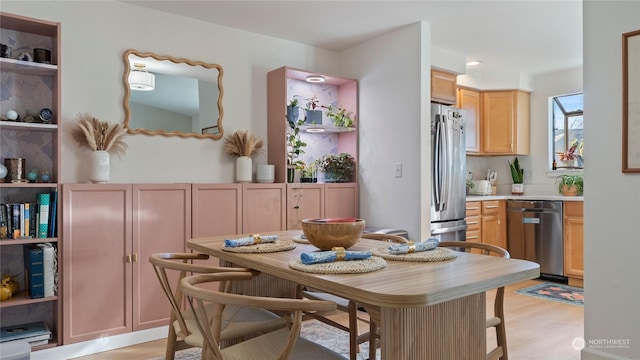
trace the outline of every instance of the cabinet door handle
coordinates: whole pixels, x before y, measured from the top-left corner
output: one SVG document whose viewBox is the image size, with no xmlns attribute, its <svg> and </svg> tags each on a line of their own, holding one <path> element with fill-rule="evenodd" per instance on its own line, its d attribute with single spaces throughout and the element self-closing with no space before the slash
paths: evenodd
<svg viewBox="0 0 640 360">
<path fill-rule="evenodd" d="M 478 236 L 469 236 L 471 237 L 467 237 L 467 239 L 476 239 L 480 237 Z"/>
<path fill-rule="evenodd" d="M 138 254 L 136 253 L 135 252 L 132 256 L 132 262 L 138 262 Z"/>
<path fill-rule="evenodd" d="M 496 205 L 488 205 L 484 207 L 488 209 L 494 209 L 499 207 Z"/>
<path fill-rule="evenodd" d="M 125 257 L 126 264 L 127 263 L 131 263 L 132 261 L 132 259 L 131 254 L 127 254 Z"/>
<path fill-rule="evenodd" d="M 476 221 L 472 221 L 474 222 L 468 221 L 467 224 L 470 225 L 477 224 L 480 222 Z"/>
<path fill-rule="evenodd" d="M 477 207 L 470 207 L 466 208 L 466 210 L 479 210 L 479 208 Z"/>
</svg>

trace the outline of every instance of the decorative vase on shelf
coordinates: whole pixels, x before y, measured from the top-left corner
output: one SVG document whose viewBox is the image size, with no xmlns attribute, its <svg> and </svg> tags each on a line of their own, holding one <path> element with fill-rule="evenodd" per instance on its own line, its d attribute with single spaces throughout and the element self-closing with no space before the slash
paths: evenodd
<svg viewBox="0 0 640 360">
<path fill-rule="evenodd" d="M 251 182 L 252 178 L 252 159 L 248 156 L 241 156 L 236 159 L 236 182 L 240 183 L 244 183 Z"/>
<path fill-rule="evenodd" d="M 295 166 L 293 166 L 289 165 L 288 167 L 287 165 L 287 183 L 294 183 L 295 179 L 295 174 L 296 170 Z"/>
<path fill-rule="evenodd" d="M 520 183 L 516 183 L 518 184 L 512 184 L 512 191 L 511 191 L 513 195 L 523 195 L 524 193 L 524 184 Z"/>
<path fill-rule="evenodd" d="M 107 183 L 110 179 L 110 154 L 106 151 L 100 150 L 96 150 L 91 153 L 90 158 L 90 181 L 94 183 Z"/>
</svg>

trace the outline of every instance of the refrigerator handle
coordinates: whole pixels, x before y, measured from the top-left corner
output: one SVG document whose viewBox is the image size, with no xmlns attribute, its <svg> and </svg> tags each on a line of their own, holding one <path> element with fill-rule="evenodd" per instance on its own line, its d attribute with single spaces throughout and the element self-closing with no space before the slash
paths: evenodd
<svg viewBox="0 0 640 360">
<path fill-rule="evenodd" d="M 447 228 L 435 229 L 431 231 L 431 234 L 434 235 L 442 234 L 447 233 L 459 231 L 468 229 L 467 228 L 467 225 L 462 225 L 458 226 L 452 227 Z"/>
<path fill-rule="evenodd" d="M 443 197 L 444 174 L 443 173 L 444 164 L 442 159 L 443 153 L 442 135 L 443 131 L 442 126 L 442 114 L 437 114 L 435 119 L 436 133 L 434 138 L 435 144 L 433 144 L 434 148 L 434 156 L 433 160 L 434 174 L 433 184 L 435 200 L 435 210 L 440 211 L 444 210 Z"/>
<path fill-rule="evenodd" d="M 442 211 L 446 210 L 449 200 L 449 189 L 450 185 L 449 182 L 451 163 L 450 164 L 451 159 L 449 157 L 451 149 L 450 149 L 447 119 L 447 115 L 442 115 L 440 125 L 442 129 L 440 133 L 441 138 L 440 142 L 441 150 L 441 164 L 442 177 L 440 185 L 441 189 L 441 195 L 440 199 Z"/>
</svg>

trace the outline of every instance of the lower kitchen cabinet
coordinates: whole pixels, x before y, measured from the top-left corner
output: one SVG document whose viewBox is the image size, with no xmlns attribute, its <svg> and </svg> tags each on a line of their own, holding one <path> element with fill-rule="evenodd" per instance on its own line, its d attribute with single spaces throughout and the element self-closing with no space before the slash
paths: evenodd
<svg viewBox="0 0 640 360">
<path fill-rule="evenodd" d="M 490 201 L 482 201 L 482 220 L 481 230 L 482 234 L 481 237 L 483 243 L 495 245 L 505 249 L 507 248 L 506 235 L 506 200 L 492 200 Z"/>
<path fill-rule="evenodd" d="M 315 183 L 311 184 L 299 183 L 287 184 L 287 230 L 300 230 L 300 220 L 308 218 L 359 217 L 358 206 L 358 187 L 357 183 Z"/>
<path fill-rule="evenodd" d="M 199 237 L 224 235 L 242 233 L 242 184 L 237 183 L 231 184 L 192 184 L 192 236 L 195 238 Z"/>
<path fill-rule="evenodd" d="M 467 242 L 482 243 L 481 234 L 481 202 L 477 201 L 467 201 L 466 204 L 466 218 L 465 218 L 467 226 L 466 237 Z M 480 252 L 473 248 L 472 252 Z"/>
<path fill-rule="evenodd" d="M 247 184 L 243 184 L 242 199 L 242 209 L 243 233 L 264 233 L 268 231 L 280 231 L 286 229 L 286 184 L 282 183 L 273 183 L 269 184 L 261 183 L 251 183 Z"/>
<path fill-rule="evenodd" d="M 582 285 L 582 281 L 584 273 L 583 250 L 584 229 L 583 212 L 583 201 L 564 201 L 564 273 L 569 279 L 569 283 L 575 285 Z"/>
<path fill-rule="evenodd" d="M 191 238 L 191 184 L 63 184 L 63 207 L 62 212 L 64 249 L 63 280 L 61 284 L 64 299 L 63 312 L 63 342 L 67 344 L 120 334 L 138 330 L 167 325 L 170 311 L 169 305 L 148 260 L 150 254 L 160 252 L 184 252 L 187 239 Z"/>
</svg>

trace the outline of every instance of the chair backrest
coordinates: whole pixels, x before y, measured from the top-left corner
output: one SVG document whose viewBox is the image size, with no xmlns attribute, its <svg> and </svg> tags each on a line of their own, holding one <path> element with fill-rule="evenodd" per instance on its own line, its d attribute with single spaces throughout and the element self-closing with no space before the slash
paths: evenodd
<svg viewBox="0 0 640 360">
<path fill-rule="evenodd" d="M 400 236 L 391 234 L 371 233 L 362 233 L 361 238 L 373 239 L 377 240 L 394 242 L 399 243 L 407 243 L 408 239 L 405 238 Z"/>
<path fill-rule="evenodd" d="M 302 312 L 307 311 L 331 311 L 336 309 L 336 303 L 328 301 L 308 300 L 241 295 L 210 290 L 200 286 L 212 282 L 227 282 L 239 280 L 247 280 L 252 277 L 252 273 L 227 272 L 229 273 L 221 273 L 187 276 L 180 280 L 180 287 L 187 299 L 188 303 L 196 317 L 199 329 L 204 339 L 203 354 L 213 354 L 212 359 L 223 359 L 219 344 L 222 321 L 222 311 L 225 306 L 232 305 L 243 307 L 264 309 L 285 312 L 293 312 L 294 314 L 286 343 L 280 352 L 279 359 L 288 359 L 299 336 L 302 322 Z"/>
<path fill-rule="evenodd" d="M 446 242 L 440 242 L 438 247 L 456 248 L 460 248 L 468 252 L 472 249 L 479 249 L 485 255 L 489 255 L 494 254 L 500 256 L 504 258 L 510 258 L 510 255 L 508 251 L 498 246 L 484 243 L 478 243 L 462 241 L 450 241 Z"/>
<path fill-rule="evenodd" d="M 180 326 L 181 331 L 185 336 L 191 333 L 187 327 L 182 312 L 183 295 L 179 285 L 180 280 L 191 273 L 198 273 L 202 274 L 224 272 L 234 272 L 254 274 L 248 270 L 241 268 L 233 268 L 213 266 L 202 264 L 195 264 L 191 261 L 198 260 L 206 260 L 210 258 L 207 254 L 189 253 L 158 253 L 150 255 L 149 260 L 153 267 L 163 290 L 171 306 L 172 314 L 171 322 L 177 320 Z M 226 282 L 219 283 L 219 291 L 229 291 L 231 284 Z"/>
</svg>

